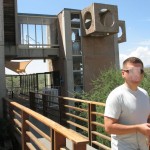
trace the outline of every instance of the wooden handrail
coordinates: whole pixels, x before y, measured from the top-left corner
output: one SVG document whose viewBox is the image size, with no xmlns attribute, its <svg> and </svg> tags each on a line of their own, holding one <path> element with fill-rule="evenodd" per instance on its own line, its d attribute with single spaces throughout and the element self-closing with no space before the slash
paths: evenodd
<svg viewBox="0 0 150 150">
<path fill-rule="evenodd" d="M 26 123 L 31 127 L 38 133 L 41 135 L 43 135 L 41 136 L 45 138 L 49 141 L 51 141 L 51 139 L 48 135 L 47 137 L 47 134 L 46 134 L 42 131 L 38 129 L 35 125 L 30 122 L 31 121 L 26 120 Z"/>
<path fill-rule="evenodd" d="M 57 118 L 59 123 L 64 126 L 71 129 L 75 130 L 76 132 L 80 132 L 83 136 L 84 137 L 89 140 L 89 145 L 95 148 L 102 148 L 106 146 L 107 144 L 107 150 L 110 146 L 110 135 L 106 134 L 104 131 L 104 113 L 105 103 L 98 102 L 73 98 L 68 97 L 56 96 L 48 94 L 30 92 L 30 108 L 35 111 L 39 112 L 39 109 L 42 117 L 43 115 L 49 117 L 51 120 L 51 116 L 53 118 Z M 54 131 L 58 133 L 57 129 L 53 128 L 51 132 L 51 137 L 55 135 Z M 40 116 L 41 120 L 38 121 L 40 121 L 44 119 Z M 53 100 L 57 99 L 57 103 Z M 32 116 L 32 112 L 31 114 L 32 118 L 37 116 Z M 43 122 L 47 125 L 47 121 Z M 54 111 L 58 111 L 55 114 Z M 57 125 L 56 128 L 60 128 Z M 63 136 L 67 136 L 68 134 L 67 135 L 63 135 Z M 59 133 L 58 136 L 60 136 Z M 56 108 L 57 105 L 57 110 Z M 39 108 L 40 105 L 40 109 Z"/>
<path fill-rule="evenodd" d="M 105 103 L 98 102 L 87 100 L 78 99 L 74 98 L 66 97 L 59 96 L 60 101 L 61 99 L 61 104 L 63 104 L 63 106 L 61 107 L 68 108 L 69 110 L 69 112 L 67 112 L 66 113 L 67 109 L 64 114 L 67 116 L 70 116 L 71 120 L 69 120 L 69 117 L 66 121 L 68 124 L 80 129 L 83 130 L 83 134 L 85 130 L 86 132 L 87 130 L 87 137 L 88 135 L 90 145 L 97 148 L 104 148 L 110 149 L 110 147 L 105 145 L 106 144 L 101 143 L 97 140 L 97 136 L 99 139 L 103 139 L 105 141 L 104 143 L 110 144 L 110 135 L 109 137 L 106 133 L 104 136 L 104 133 L 102 134 L 97 131 L 97 128 L 102 128 L 101 131 L 103 130 L 104 132 L 104 122 L 99 120 L 101 122 L 98 122 L 97 118 L 104 118 L 104 116 L 103 112 L 99 112 L 97 109 L 98 107 L 103 109 L 105 107 Z M 73 113 L 75 111 L 82 113 L 81 112 L 86 114 L 85 120 L 84 118 L 83 120 L 82 117 L 76 116 L 74 115 L 76 114 L 71 114 L 71 109 Z M 83 104 L 87 106 L 84 108 L 70 105 L 70 101 L 75 103 L 76 102 L 82 103 Z M 88 128 L 83 127 L 83 125 L 80 125 L 80 121 L 84 121 L 84 123 L 89 123 L 87 124 Z M 75 122 L 79 122 L 76 120 L 80 120 L 79 123 L 79 124 Z M 74 124 L 73 121 L 73 120 L 75 120 Z M 64 118 L 66 118 L 65 116 Z"/>
<path fill-rule="evenodd" d="M 106 146 L 107 144 L 107 147 L 110 147 L 110 135 L 104 132 L 104 111 L 105 103 L 98 102 L 87 100 L 80 99 L 67 97 L 60 96 L 56 96 L 48 94 L 38 93 L 39 95 L 41 94 L 43 98 L 44 96 L 43 103 L 49 102 L 50 101 L 46 99 L 53 98 L 58 98 L 59 104 L 58 103 L 59 107 L 60 117 L 61 115 L 60 123 L 68 128 L 70 128 L 78 132 L 79 132 L 85 136 L 89 139 L 89 144 L 94 147 L 97 148 L 102 148 Z M 48 111 L 46 111 L 48 108 L 48 107 L 49 106 L 44 107 L 46 105 L 43 105 L 43 110 L 45 112 L 48 114 Z M 38 94 L 36 93 L 31 93 L 32 96 L 30 100 L 34 101 L 35 100 L 33 96 L 34 94 Z M 98 133 L 102 131 L 103 133 L 98 134 Z M 33 103 L 33 108 L 35 108 L 35 106 Z M 52 108 L 49 108 L 50 110 L 52 110 Z M 97 133 L 97 134 L 93 134 L 93 133 Z M 101 135 L 103 134 L 104 136 Z"/>
<path fill-rule="evenodd" d="M 15 102 L 9 102 L 14 106 L 15 106 L 28 114 L 44 124 L 51 128 L 57 132 L 62 134 L 63 135 L 67 138 L 69 139 L 75 143 L 77 143 L 86 141 L 87 143 L 87 140 L 81 136 L 78 136 L 78 134 L 74 135 L 73 136 L 71 132 L 71 134 L 67 131 L 69 131 L 68 129 L 53 121 L 34 111 Z"/>
<path fill-rule="evenodd" d="M 14 116 L 9 118 L 11 118 L 15 121 L 15 125 L 19 127 L 20 128 L 22 133 L 21 132 L 22 137 L 23 147 L 22 149 L 24 150 L 30 147 L 34 147 L 33 146 L 29 139 L 33 139 L 32 140 L 39 148 L 46 149 L 43 144 L 43 147 L 40 142 L 40 140 L 39 142 L 34 134 L 33 136 L 33 133 L 29 131 L 29 127 L 34 129 L 37 133 L 51 142 L 51 149 L 53 150 L 57 150 L 65 146 L 66 140 L 64 139 L 69 139 L 73 144 L 74 150 L 84 150 L 86 149 L 86 145 L 88 142 L 87 138 L 86 138 L 78 133 L 72 133 L 70 130 L 63 126 L 57 123 L 30 109 L 16 102 L 10 101 L 9 99 L 5 99 L 5 100 L 9 106 L 14 106 L 12 107 L 8 107 L 6 108 L 16 109 L 16 108 L 21 112 L 23 113 L 19 114 L 19 112 L 15 112 L 13 109 L 11 112 L 14 112 L 14 115 L 10 114 L 8 114 Z M 34 125 L 29 121 L 29 116 L 34 118 L 48 127 L 50 130 L 51 131 L 49 137 Z M 21 121 L 14 117 L 16 116 L 16 117 L 20 116 L 21 114 Z"/>
</svg>

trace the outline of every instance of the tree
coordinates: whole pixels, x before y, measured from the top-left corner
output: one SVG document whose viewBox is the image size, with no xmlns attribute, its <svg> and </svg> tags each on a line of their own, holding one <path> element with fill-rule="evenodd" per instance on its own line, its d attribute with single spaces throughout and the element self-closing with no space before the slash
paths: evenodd
<svg viewBox="0 0 150 150">
<path fill-rule="evenodd" d="M 84 99 L 88 99 L 94 101 L 103 102 L 105 103 L 107 97 L 111 90 L 113 89 L 122 83 L 123 83 L 123 79 L 122 79 L 120 70 L 115 69 L 112 67 L 108 68 L 110 69 L 106 69 L 100 72 L 100 73 L 96 80 L 92 81 L 93 87 L 93 88 L 90 92 L 86 93 L 84 93 L 83 97 Z"/>
<path fill-rule="evenodd" d="M 143 80 L 141 84 L 142 89 L 143 87 L 148 93 L 150 97 L 150 68 L 146 68 L 145 71 Z"/>
<path fill-rule="evenodd" d="M 105 104 L 107 97 L 112 90 L 118 86 L 124 83 L 124 81 L 121 75 L 121 70 L 116 69 L 112 67 L 108 68 L 110 69 L 106 69 L 102 71 L 99 75 L 96 80 L 92 81 L 93 85 L 93 89 L 89 92 L 88 93 L 84 93 L 82 97 L 84 99 L 88 99 L 93 101 L 104 102 Z M 145 89 L 149 94 L 150 96 L 150 69 L 145 69 L 144 77 L 142 82 L 140 86 L 141 87 Z"/>
</svg>

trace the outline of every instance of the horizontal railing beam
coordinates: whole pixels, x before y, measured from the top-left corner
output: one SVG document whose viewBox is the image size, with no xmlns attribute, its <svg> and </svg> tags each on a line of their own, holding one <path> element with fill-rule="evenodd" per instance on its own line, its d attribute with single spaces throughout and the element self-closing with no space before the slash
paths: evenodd
<svg viewBox="0 0 150 150">
<path fill-rule="evenodd" d="M 13 120 L 14 120 L 15 124 L 14 125 L 19 127 L 20 129 L 21 134 L 22 138 L 22 149 L 24 150 L 29 149 L 30 146 L 33 150 L 34 147 L 30 141 L 34 142 L 40 149 L 46 150 L 47 149 L 30 130 L 31 128 L 34 130 L 44 138 L 51 142 L 51 149 L 53 150 L 57 150 L 61 148 L 66 146 L 66 139 L 69 139 L 73 144 L 74 150 L 86 150 L 86 145 L 88 142 L 88 140 L 84 137 L 78 133 L 73 133 L 68 129 L 57 123 L 30 109 L 16 102 L 12 101 L 8 100 L 10 99 L 5 99 L 5 100 L 7 103 L 8 104 L 7 109 L 11 108 L 10 115 L 10 119 Z M 29 121 L 30 118 L 33 118 L 37 120 L 41 123 L 47 126 L 51 130 L 48 137 L 43 131 L 42 131 L 34 124 Z M 19 116 L 19 120 L 17 119 Z M 16 110 L 18 111 L 13 111 Z M 11 113 L 14 112 L 16 113 Z M 21 119 L 20 117 L 21 115 Z"/>
</svg>

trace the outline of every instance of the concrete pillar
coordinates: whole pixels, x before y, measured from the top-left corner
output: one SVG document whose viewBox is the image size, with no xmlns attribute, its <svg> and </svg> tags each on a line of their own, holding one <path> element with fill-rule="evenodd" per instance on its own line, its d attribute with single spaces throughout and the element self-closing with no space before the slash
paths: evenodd
<svg viewBox="0 0 150 150">
<path fill-rule="evenodd" d="M 5 78 L 5 62 L 4 47 L 4 27 L 3 12 L 3 0 L 0 0 L 0 118 L 4 117 L 3 116 L 3 107 L 2 98 L 5 97 L 6 93 L 6 89 Z"/>
<path fill-rule="evenodd" d="M 73 92 L 74 92 L 73 75 L 73 68 L 72 51 L 72 47 L 71 34 L 72 34 L 71 30 L 71 26 L 70 11 L 65 10 L 63 11 L 62 24 L 62 31 L 64 34 L 62 35 L 63 37 L 64 54 L 65 56 L 64 64 L 65 72 L 66 76 L 65 74 L 66 88 L 66 95 L 70 97 L 72 97 Z"/>
<path fill-rule="evenodd" d="M 115 60 L 116 68 L 119 69 L 120 69 L 120 65 L 119 56 L 119 50 L 118 39 L 118 35 L 116 33 L 114 36 L 114 44 L 115 42 L 114 46 L 115 56 Z"/>
</svg>

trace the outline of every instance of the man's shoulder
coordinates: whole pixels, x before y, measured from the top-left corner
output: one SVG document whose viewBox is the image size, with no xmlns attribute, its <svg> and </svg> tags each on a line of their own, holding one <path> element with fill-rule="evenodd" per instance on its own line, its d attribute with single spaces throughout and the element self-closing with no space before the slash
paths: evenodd
<svg viewBox="0 0 150 150">
<path fill-rule="evenodd" d="M 122 85 L 119 86 L 115 88 L 115 89 L 110 92 L 112 93 L 119 93 L 123 91 L 124 90 L 124 86 Z"/>
<path fill-rule="evenodd" d="M 117 87 L 113 90 L 112 90 L 108 96 L 109 99 L 110 97 L 112 98 L 110 99 L 119 97 L 124 93 L 124 89 L 123 85 L 121 85 Z"/>
<path fill-rule="evenodd" d="M 138 87 L 138 90 L 143 92 L 147 92 L 144 88 L 140 87 Z"/>
<path fill-rule="evenodd" d="M 143 93 L 148 96 L 148 92 L 144 89 L 140 87 L 138 87 L 138 91 Z"/>
</svg>

